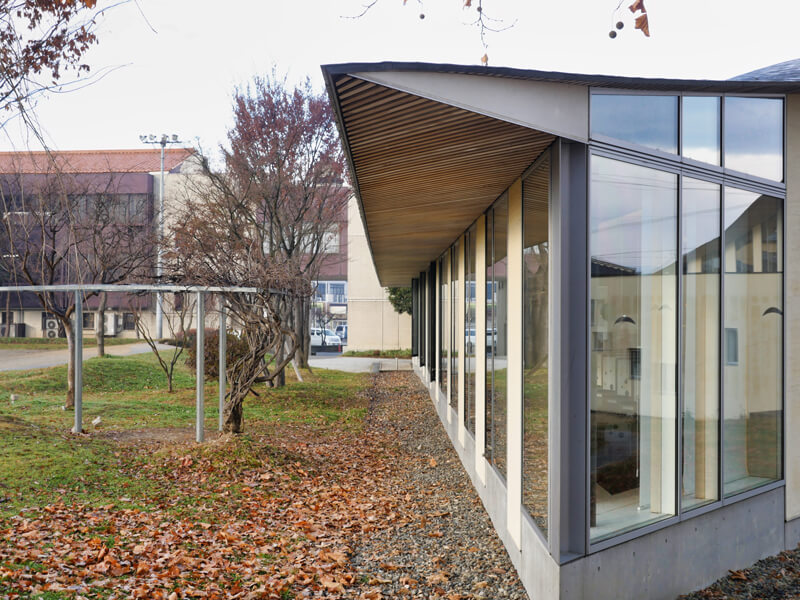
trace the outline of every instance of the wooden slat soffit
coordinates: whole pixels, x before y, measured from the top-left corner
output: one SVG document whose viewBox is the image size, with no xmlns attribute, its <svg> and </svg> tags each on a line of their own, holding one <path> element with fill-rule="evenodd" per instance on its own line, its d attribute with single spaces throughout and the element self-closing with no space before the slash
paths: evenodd
<svg viewBox="0 0 800 600">
<path fill-rule="evenodd" d="M 554 140 L 551 135 L 343 74 L 336 79 L 335 86 L 372 251 L 379 278 L 383 285 L 407 285 L 485 210 Z M 498 80 L 498 93 L 502 94 L 502 83 Z"/>
</svg>

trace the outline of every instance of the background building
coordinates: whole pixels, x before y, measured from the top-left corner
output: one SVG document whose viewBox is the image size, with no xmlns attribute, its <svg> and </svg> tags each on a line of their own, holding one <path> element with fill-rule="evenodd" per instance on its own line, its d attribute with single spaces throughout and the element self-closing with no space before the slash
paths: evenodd
<svg viewBox="0 0 800 600">
<path fill-rule="evenodd" d="M 138 227 L 153 227 L 157 217 L 160 170 L 160 149 L 36 152 L 0 152 L 0 175 L 6 199 L 5 206 L 12 208 L 14 195 L 27 188 L 31 193 L 52 179 L 58 179 L 58 189 L 52 193 L 83 196 L 86 201 L 97 202 L 107 201 L 114 206 L 119 222 Z M 3 329 L 2 334 L 20 337 L 57 337 L 65 335 L 56 319 L 46 311 L 32 293 L 20 294 L 0 294 L 0 308 L 3 326 L 10 320 L 13 327 Z M 189 159 L 195 154 L 192 148 L 170 148 L 165 151 L 165 201 L 179 196 L 178 189 L 189 175 L 197 171 L 197 166 Z M 126 295 L 110 293 L 105 314 L 105 332 L 107 337 L 136 337 L 136 329 L 129 299 Z M 89 300 L 83 316 L 84 335 L 93 335 L 97 327 L 96 310 L 98 301 L 96 297 Z M 139 304 L 149 316 L 152 299 L 139 300 Z M 10 210 L 2 218 L 26 218 L 22 212 Z M 65 274 L 53 283 L 63 283 L 78 276 Z"/>
<path fill-rule="evenodd" d="M 359 211 L 357 200 L 353 197 L 348 204 L 348 221 L 349 225 L 347 278 L 348 294 L 348 329 L 347 350 L 386 350 L 407 349 L 411 347 L 411 315 L 397 313 L 389 300 L 385 289 L 380 283 L 377 276 Z"/>
</svg>

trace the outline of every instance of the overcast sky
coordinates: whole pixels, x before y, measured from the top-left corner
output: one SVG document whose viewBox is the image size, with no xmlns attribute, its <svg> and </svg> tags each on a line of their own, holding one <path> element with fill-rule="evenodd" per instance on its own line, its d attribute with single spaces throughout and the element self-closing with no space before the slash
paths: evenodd
<svg viewBox="0 0 800 600">
<path fill-rule="evenodd" d="M 381 0 L 360 19 L 344 18 L 360 13 L 363 0 L 140 0 L 112 8 L 98 22 L 99 43 L 86 58 L 98 80 L 91 85 L 41 100 L 36 114 L 50 144 L 58 150 L 140 148 L 139 133 L 174 133 L 209 150 L 224 142 L 230 119 L 233 88 L 275 67 L 295 81 L 308 75 L 321 90 L 320 64 L 341 62 L 406 61 L 477 64 L 486 51 L 493 66 L 640 76 L 724 79 L 766 65 L 800 57 L 800 39 L 797 35 L 800 1 L 781 0 L 759 5 L 741 0 L 646 0 L 652 34 L 649 39 L 633 29 L 633 19 L 626 7 L 633 0 L 624 0 L 616 14 L 617 0 L 484 0 L 484 13 L 514 27 L 488 36 L 488 50 L 484 50 L 476 29 L 465 24 L 475 14 L 461 9 L 464 0 L 428 0 L 421 5 L 413 0 Z M 0 150 L 20 149 L 26 142 L 18 122 L 10 121 L 0 137 Z M 627 25 L 613 41 L 607 33 L 620 18 Z"/>
</svg>

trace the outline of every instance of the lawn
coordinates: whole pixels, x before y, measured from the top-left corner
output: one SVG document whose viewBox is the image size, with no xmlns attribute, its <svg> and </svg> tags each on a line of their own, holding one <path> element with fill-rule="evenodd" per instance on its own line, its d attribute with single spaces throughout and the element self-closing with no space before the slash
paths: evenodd
<svg viewBox="0 0 800 600">
<path fill-rule="evenodd" d="M 123 505 L 148 507 L 158 483 L 135 475 L 159 456 L 151 451 L 164 445 L 147 443 L 170 439 L 191 440 L 195 413 L 195 379 L 189 367 L 180 366 L 175 373 L 175 393 L 166 393 L 166 379 L 151 353 L 128 357 L 107 357 L 90 359 L 84 363 L 83 417 L 87 435 L 76 436 L 69 433 L 74 413 L 62 409 L 66 387 L 66 366 L 38 370 L 0 372 L 0 517 L 16 513 L 20 508 L 47 504 L 59 499 L 96 505 L 127 498 Z M 251 436 L 237 441 L 236 452 L 248 453 L 248 441 L 281 425 L 292 424 L 324 426 L 335 424 L 354 430 L 362 426 L 366 408 L 358 393 L 366 383 L 365 376 L 320 369 L 304 376 L 305 382 L 298 382 L 292 372 L 284 389 L 258 389 L 259 397 L 249 396 L 244 407 L 245 430 Z M 206 382 L 205 424 L 208 435 L 216 432 L 218 420 L 218 383 Z M 99 415 L 102 424 L 96 428 L 90 424 Z M 15 394 L 18 398 L 12 405 L 10 395 Z M 137 442 L 127 445 L 119 440 Z"/>
<path fill-rule="evenodd" d="M 174 394 L 165 392 L 166 379 L 151 355 L 94 358 L 84 363 L 84 418 L 88 434 L 69 434 L 73 413 L 62 410 L 67 367 L 0 373 L 0 598 L 159 598 L 166 600 L 189 597 L 224 598 L 239 595 L 243 589 L 262 590 L 260 597 L 293 598 L 297 589 L 338 591 L 356 584 L 347 555 L 359 536 L 393 513 L 395 493 L 386 491 L 384 477 L 393 457 L 365 431 L 370 375 L 318 370 L 303 373 L 303 383 L 288 373 L 286 387 L 271 390 L 262 384 L 244 404 L 244 435 L 217 436 L 217 381 L 206 382 L 205 424 L 208 442 L 197 445 L 193 440 L 195 391 L 192 371 L 182 364 L 176 373 Z M 103 420 L 99 429 L 90 425 L 97 415 Z"/>
<path fill-rule="evenodd" d="M 50 350 L 63 349 L 67 349 L 67 340 L 63 338 L 16 338 L 0 337 L 0 349 Z M 104 341 L 106 346 L 114 346 L 140 343 L 144 340 L 133 338 L 108 338 Z M 96 347 L 96 339 L 93 335 L 89 337 L 85 335 L 83 341 L 84 347 Z"/>
</svg>

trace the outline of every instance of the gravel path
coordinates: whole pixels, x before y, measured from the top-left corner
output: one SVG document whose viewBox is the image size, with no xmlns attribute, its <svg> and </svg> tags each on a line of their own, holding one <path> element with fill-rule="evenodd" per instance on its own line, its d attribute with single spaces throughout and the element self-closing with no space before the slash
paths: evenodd
<svg viewBox="0 0 800 600">
<path fill-rule="evenodd" d="M 528 598 L 507 555 L 436 414 L 425 388 L 413 373 L 393 372 L 375 375 L 370 392 L 369 428 L 388 434 L 400 465 L 397 475 L 401 482 L 398 493 L 404 512 L 416 515 L 416 519 L 405 526 L 381 532 L 365 540 L 355 551 L 352 561 L 360 573 L 386 597 L 433 598 L 439 597 L 455 600 L 471 598 Z"/>
<path fill-rule="evenodd" d="M 800 598 L 800 547 L 759 561 L 749 568 L 731 572 L 728 576 L 719 580 L 705 589 L 689 594 L 680 596 L 679 600 L 776 600 Z"/>
</svg>

